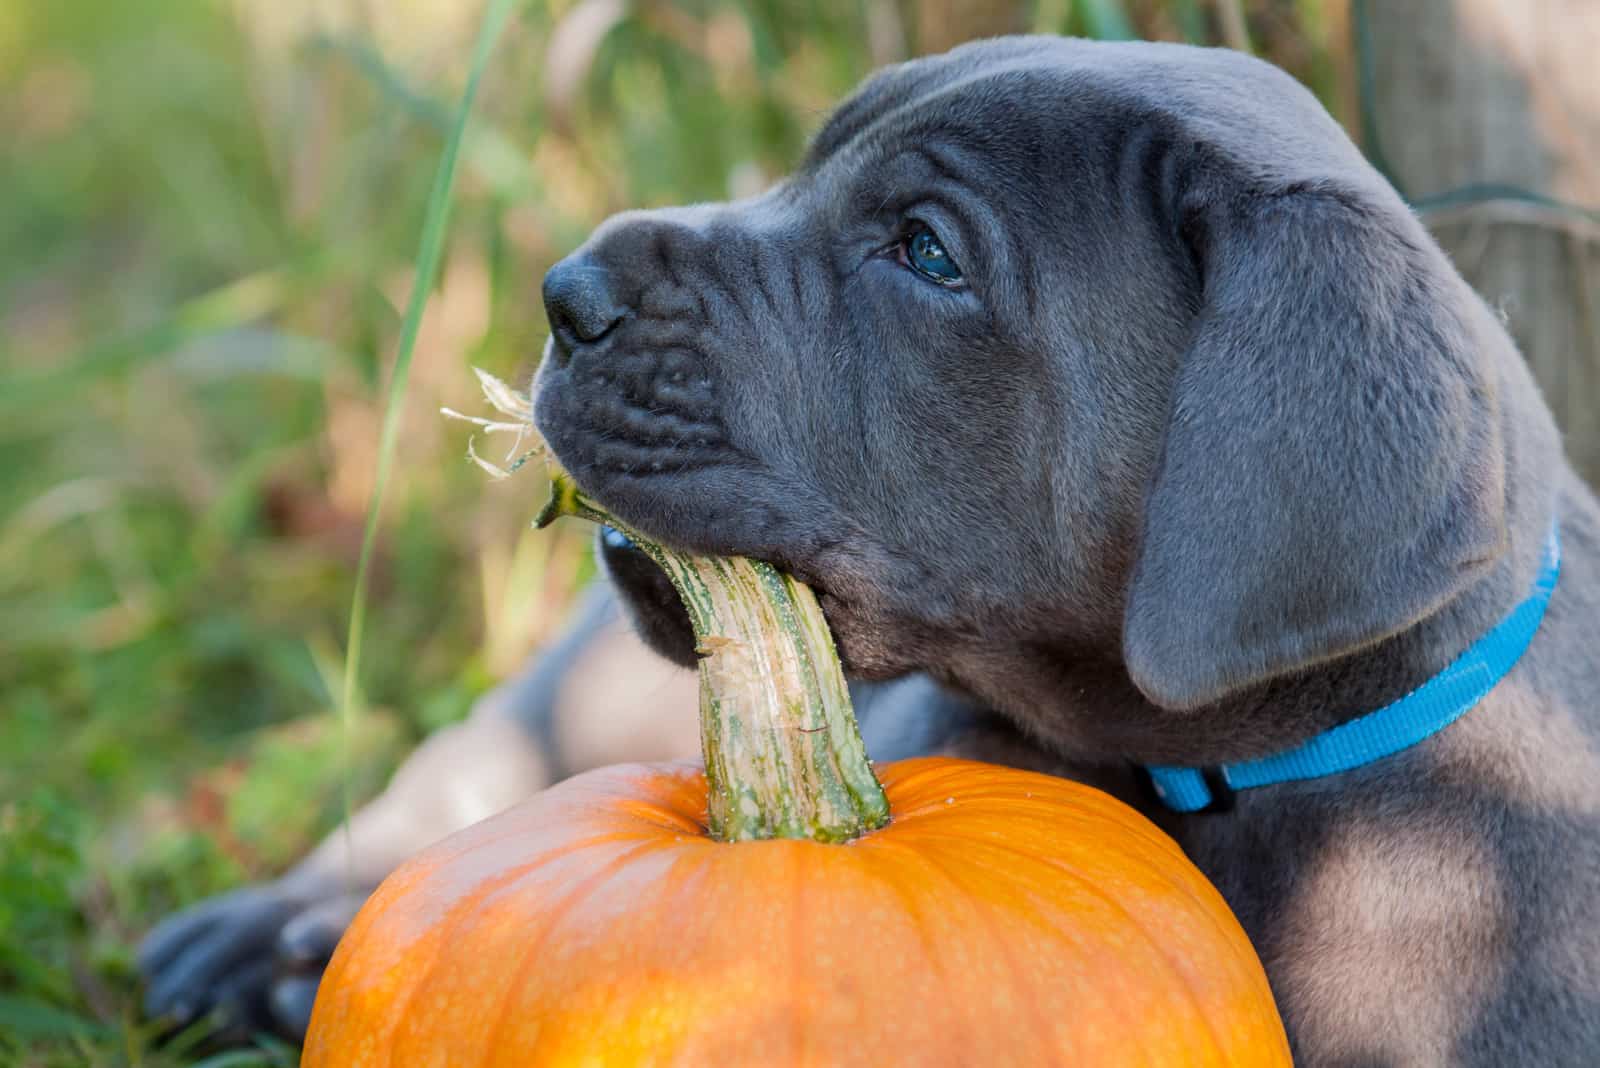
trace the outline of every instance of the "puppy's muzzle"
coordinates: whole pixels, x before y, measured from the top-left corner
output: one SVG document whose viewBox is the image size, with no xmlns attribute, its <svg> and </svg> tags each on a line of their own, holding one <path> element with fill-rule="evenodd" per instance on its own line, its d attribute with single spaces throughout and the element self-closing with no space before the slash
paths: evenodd
<svg viewBox="0 0 1600 1068">
<path fill-rule="evenodd" d="M 645 299 L 650 290 L 635 278 L 625 278 L 593 250 L 581 250 L 554 266 L 546 276 L 542 291 L 553 340 L 547 355 L 554 365 L 541 376 L 554 417 L 546 435 L 577 478 L 604 498 L 611 477 L 643 478 L 710 462 L 724 442 L 723 429 L 716 415 L 707 365 L 694 343 L 693 324 L 680 316 L 663 316 Z"/>
</svg>

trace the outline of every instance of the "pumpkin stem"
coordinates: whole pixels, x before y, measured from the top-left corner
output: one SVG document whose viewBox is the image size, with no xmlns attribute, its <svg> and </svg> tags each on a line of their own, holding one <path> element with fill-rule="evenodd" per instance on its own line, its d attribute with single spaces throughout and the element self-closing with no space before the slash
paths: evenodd
<svg viewBox="0 0 1600 1068">
<path fill-rule="evenodd" d="M 614 526 L 628 536 L 668 574 L 688 612 L 700 655 L 700 725 L 709 791 L 708 818 L 712 835 L 723 841 L 782 838 L 845 842 L 888 822 L 888 803 L 867 757 L 832 637 L 811 588 L 757 560 L 695 556 L 660 544 L 622 523 L 575 485 L 547 448 L 540 448 L 550 469 L 553 495 L 535 523 L 541 527 L 566 514 Z M 480 371 L 487 397 L 498 409 L 519 419 L 518 439 L 538 441 L 528 399 Z M 471 420 L 492 431 L 507 425 Z"/>
</svg>

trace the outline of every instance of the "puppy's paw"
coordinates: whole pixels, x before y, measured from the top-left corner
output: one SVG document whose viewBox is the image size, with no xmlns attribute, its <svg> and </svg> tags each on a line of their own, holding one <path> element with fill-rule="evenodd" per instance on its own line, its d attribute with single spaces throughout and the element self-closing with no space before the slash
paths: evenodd
<svg viewBox="0 0 1600 1068">
<path fill-rule="evenodd" d="M 278 1033 L 302 1040 L 309 1025 L 312 1008 L 321 978 L 339 941 L 368 896 L 364 893 L 352 893 L 320 901 L 297 914 L 282 927 L 275 947 L 276 975 L 269 994 L 269 1004 Z"/>
<path fill-rule="evenodd" d="M 165 919 L 145 939 L 138 953 L 138 967 L 146 982 L 145 1013 L 181 1027 L 211 1016 L 221 1040 L 241 1040 L 253 1033 L 269 1031 L 297 1040 L 304 1036 L 318 982 L 336 943 L 366 895 L 341 893 L 312 899 L 284 881 L 248 887 L 209 899 Z"/>
</svg>

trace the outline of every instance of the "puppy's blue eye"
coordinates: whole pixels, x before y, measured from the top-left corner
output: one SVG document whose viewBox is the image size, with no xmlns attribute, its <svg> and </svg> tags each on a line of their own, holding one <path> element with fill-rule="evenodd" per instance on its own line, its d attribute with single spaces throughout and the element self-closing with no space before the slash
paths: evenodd
<svg viewBox="0 0 1600 1068">
<path fill-rule="evenodd" d="M 933 231 L 924 225 L 911 233 L 902 245 L 903 262 L 923 276 L 942 285 L 954 285 L 963 281 L 960 269 Z"/>
</svg>

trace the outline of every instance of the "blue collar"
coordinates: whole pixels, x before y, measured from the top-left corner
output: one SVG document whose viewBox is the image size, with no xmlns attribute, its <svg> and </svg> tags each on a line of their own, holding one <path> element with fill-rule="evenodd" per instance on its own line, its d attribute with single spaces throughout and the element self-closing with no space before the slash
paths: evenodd
<svg viewBox="0 0 1600 1068">
<path fill-rule="evenodd" d="M 1553 520 L 1533 590 L 1510 614 L 1438 674 L 1407 695 L 1382 708 L 1324 732 L 1295 749 L 1269 757 L 1204 768 L 1157 766 L 1147 768 L 1157 797 L 1173 811 L 1186 812 L 1229 807 L 1233 791 L 1285 782 L 1315 778 L 1358 768 L 1411 747 L 1456 721 L 1508 674 L 1532 641 L 1557 582 L 1560 566 L 1559 526 Z"/>
</svg>

